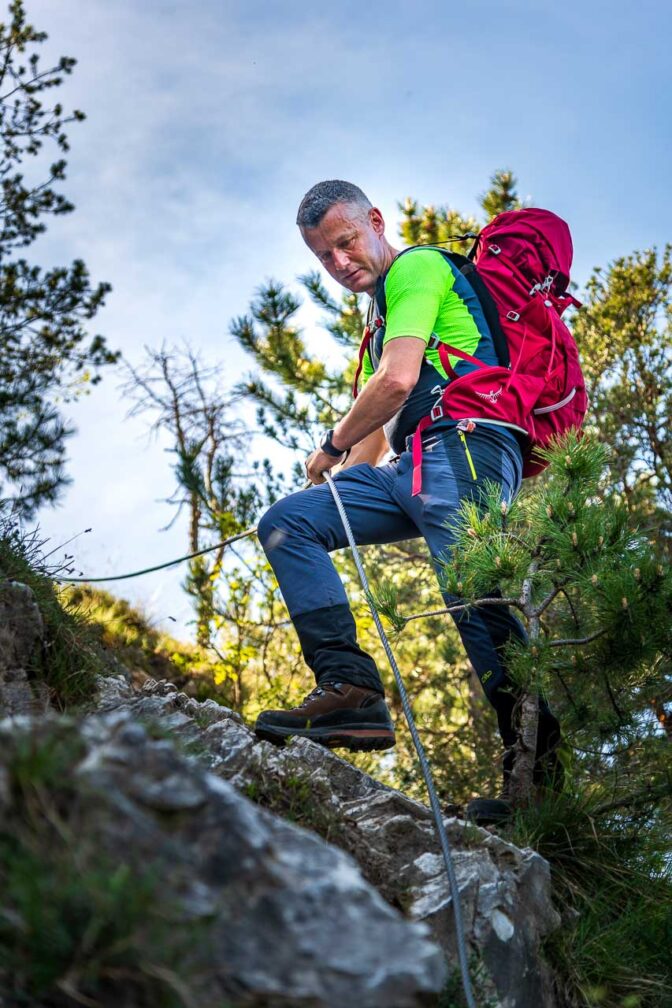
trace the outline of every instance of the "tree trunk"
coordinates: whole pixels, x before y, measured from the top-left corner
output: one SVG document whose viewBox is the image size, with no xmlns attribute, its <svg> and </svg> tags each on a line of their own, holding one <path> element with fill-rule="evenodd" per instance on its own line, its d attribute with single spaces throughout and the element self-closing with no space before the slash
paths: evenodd
<svg viewBox="0 0 672 1008">
<path fill-rule="evenodd" d="M 534 792 L 533 776 L 535 759 L 539 708 L 538 695 L 526 693 L 522 696 L 520 724 L 514 751 L 515 755 L 510 781 L 510 798 L 512 805 L 516 808 L 525 807 L 532 803 Z"/>
<path fill-rule="evenodd" d="M 515 754 L 509 787 L 510 799 L 514 808 L 526 807 L 532 802 L 534 795 L 534 784 L 533 779 L 539 716 L 539 700 L 538 693 L 523 692 L 520 706 L 520 723 L 517 729 L 517 738 L 514 750 Z M 528 576 L 523 583 L 522 598 L 525 612 L 529 620 L 529 646 L 533 648 L 541 633 L 540 618 L 532 603 L 532 579 L 537 569 L 537 562 L 533 561 L 530 565 Z"/>
</svg>

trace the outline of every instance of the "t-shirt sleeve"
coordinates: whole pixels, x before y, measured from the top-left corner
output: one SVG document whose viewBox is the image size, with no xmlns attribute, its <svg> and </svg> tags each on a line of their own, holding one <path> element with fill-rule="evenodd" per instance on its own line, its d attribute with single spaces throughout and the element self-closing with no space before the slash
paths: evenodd
<svg viewBox="0 0 672 1008">
<path fill-rule="evenodd" d="M 374 369 L 370 357 L 368 350 L 364 354 L 362 361 L 362 368 L 358 384 L 360 390 L 363 388 L 374 373 Z"/>
<path fill-rule="evenodd" d="M 401 255 L 391 266 L 385 282 L 385 293 L 387 306 L 385 335 L 383 345 L 396 338 L 409 336 L 421 338 L 427 343 L 433 332 L 442 302 L 453 285 L 453 271 L 439 252 L 419 250 Z"/>
</svg>

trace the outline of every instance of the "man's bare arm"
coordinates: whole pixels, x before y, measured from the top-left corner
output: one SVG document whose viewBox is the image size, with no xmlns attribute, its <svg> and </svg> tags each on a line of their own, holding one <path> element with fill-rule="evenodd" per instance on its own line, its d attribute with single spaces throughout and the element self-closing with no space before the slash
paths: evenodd
<svg viewBox="0 0 672 1008">
<path fill-rule="evenodd" d="M 366 437 L 352 448 L 346 460 L 334 469 L 334 473 L 341 471 L 357 464 L 368 463 L 376 467 L 389 451 L 388 443 L 382 427 Z"/>
<path fill-rule="evenodd" d="M 400 337 L 393 340 L 385 346 L 380 364 L 347 414 L 335 427 L 332 442 L 335 448 L 345 450 L 362 442 L 380 429 L 400 409 L 417 382 L 425 350 L 425 342 L 417 337 Z M 338 459 L 318 449 L 306 461 L 306 472 L 312 483 L 324 482 L 323 472 L 338 464 Z"/>
<path fill-rule="evenodd" d="M 415 337 L 401 337 L 393 340 L 385 346 L 380 364 L 345 417 L 341 419 L 334 429 L 333 439 L 335 447 L 347 447 L 356 444 L 381 427 L 400 409 L 417 382 L 426 346 L 424 341 Z"/>
</svg>

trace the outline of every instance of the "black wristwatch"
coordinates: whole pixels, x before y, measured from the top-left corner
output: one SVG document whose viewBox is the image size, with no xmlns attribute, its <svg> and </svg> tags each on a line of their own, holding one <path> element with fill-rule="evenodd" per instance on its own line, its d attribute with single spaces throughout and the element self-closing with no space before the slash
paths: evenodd
<svg viewBox="0 0 672 1008">
<path fill-rule="evenodd" d="M 320 449 L 325 453 L 335 458 L 339 458 L 343 455 L 347 453 L 347 449 L 341 450 L 336 449 L 333 443 L 333 429 L 326 431 L 324 439 L 320 445 Z"/>
</svg>

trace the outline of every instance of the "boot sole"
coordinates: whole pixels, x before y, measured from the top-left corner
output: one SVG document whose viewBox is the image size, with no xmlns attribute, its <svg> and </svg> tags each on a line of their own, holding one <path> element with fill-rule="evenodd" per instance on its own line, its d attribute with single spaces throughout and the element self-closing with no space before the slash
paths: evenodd
<svg viewBox="0 0 672 1008">
<path fill-rule="evenodd" d="M 277 728 L 265 725 L 260 725 L 254 728 L 256 736 L 275 745 L 282 746 L 293 737 L 303 737 L 329 748 L 345 748 L 351 751 L 364 751 L 385 750 L 395 746 L 396 740 L 394 732 L 372 728 L 345 728 L 341 726 L 337 729 L 321 728 L 323 729 Z"/>
</svg>

